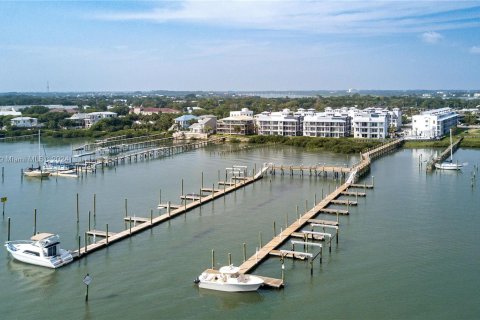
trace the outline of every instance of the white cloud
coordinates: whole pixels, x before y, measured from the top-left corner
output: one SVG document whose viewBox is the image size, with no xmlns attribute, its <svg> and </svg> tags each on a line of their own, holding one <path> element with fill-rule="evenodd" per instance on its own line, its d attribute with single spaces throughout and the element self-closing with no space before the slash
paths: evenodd
<svg viewBox="0 0 480 320">
<path fill-rule="evenodd" d="M 430 32 L 426 32 L 421 35 L 421 39 L 426 43 L 433 44 L 435 44 L 439 42 L 444 38 L 440 33 L 432 31 L 428 31 Z"/>
<path fill-rule="evenodd" d="M 475 54 L 480 54 L 480 46 L 472 46 L 470 49 L 470 53 Z"/>
<path fill-rule="evenodd" d="M 365 34 L 384 34 L 406 32 L 420 33 L 426 30 L 437 31 L 476 26 L 480 26 L 480 10 L 475 9 L 475 3 L 469 2 L 456 2 L 442 1 L 438 2 L 424 1 L 309 1 L 278 0 L 262 1 L 235 0 L 231 1 L 202 1 L 188 0 L 173 3 L 176 5 L 162 6 L 158 5 L 153 9 L 141 11 L 107 12 L 98 12 L 92 16 L 96 19 L 118 21 L 146 21 L 160 23 L 177 22 L 251 29 L 274 30 L 293 30 L 314 33 L 323 33 L 338 34 L 342 33 Z"/>
</svg>

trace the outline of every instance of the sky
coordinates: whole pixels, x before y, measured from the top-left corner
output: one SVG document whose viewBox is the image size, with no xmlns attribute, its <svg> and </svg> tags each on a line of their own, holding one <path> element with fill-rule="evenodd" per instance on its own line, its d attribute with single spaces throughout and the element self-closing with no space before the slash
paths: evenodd
<svg viewBox="0 0 480 320">
<path fill-rule="evenodd" d="M 82 91 L 187 90 L 218 91 L 254 91 L 376 89 L 382 90 L 453 89 L 480 90 L 480 1 L 326 1 L 290 0 L 250 1 L 246 0 L 214 1 L 187 0 L 183 1 L 10 1 L 0 0 L 0 92 L 46 92 L 48 83 L 50 92 Z"/>
</svg>

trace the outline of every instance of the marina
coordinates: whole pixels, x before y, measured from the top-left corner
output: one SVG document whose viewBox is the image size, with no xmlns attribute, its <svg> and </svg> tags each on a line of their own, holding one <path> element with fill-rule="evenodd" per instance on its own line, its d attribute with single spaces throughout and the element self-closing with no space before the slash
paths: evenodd
<svg viewBox="0 0 480 320">
<path fill-rule="evenodd" d="M 227 252 L 232 252 L 231 263 L 240 266 L 243 262 L 243 242 L 246 246 L 247 260 L 270 241 L 298 222 L 297 212 L 307 212 L 323 200 L 320 194 L 331 194 L 327 190 L 337 190 L 340 180 L 304 175 L 268 175 L 214 201 L 203 203 L 207 190 L 201 192 L 202 178 L 199 171 L 187 166 L 175 171 L 178 161 L 197 161 L 205 173 L 203 188 L 220 192 L 225 185 L 211 187 L 214 182 L 225 180 L 217 171 L 237 163 L 253 168 L 255 163 L 271 162 L 278 163 L 315 163 L 316 155 L 285 149 L 279 153 L 272 149 L 255 149 L 246 157 L 233 154 L 225 159 L 211 156 L 213 150 L 219 150 L 223 146 L 210 146 L 168 158 L 139 163 L 133 166 L 110 167 L 90 178 L 79 180 L 22 181 L 13 175 L 17 171 L 7 166 L 2 192 L 9 198 L 5 216 L 12 216 L 12 239 L 31 233 L 31 214 L 23 214 L 12 188 L 22 187 L 30 195 L 22 205 L 28 209 L 39 206 L 38 230 L 61 230 L 62 244 L 68 248 L 78 248 L 78 236 L 82 236 L 82 248 L 85 231 L 92 230 L 99 243 L 109 223 L 109 234 L 130 231 L 130 221 L 125 221 L 124 198 L 128 198 L 127 217 L 149 219 L 151 209 L 161 205 L 184 206 L 179 197 L 183 194 L 202 194 L 202 204 L 175 219 L 168 220 L 124 240 L 92 252 L 51 275 L 42 276 L 42 271 L 36 271 L 36 277 L 22 278 L 29 267 L 6 260 L 1 279 L 14 290 L 35 301 L 33 292 L 17 285 L 27 282 L 34 286 L 52 287 L 59 292 L 53 295 L 61 302 L 84 294 L 81 280 L 86 273 L 93 275 L 89 303 L 92 313 L 99 316 L 108 312 L 111 316 L 136 313 L 148 316 L 160 312 L 173 317 L 190 318 L 193 313 L 162 302 L 151 311 L 146 307 L 145 294 L 154 299 L 167 301 L 171 293 L 190 299 L 197 318 L 219 315 L 213 308 L 231 317 L 243 315 L 247 312 L 261 313 L 268 305 L 281 311 L 284 316 L 293 316 L 292 312 L 283 306 L 281 296 L 287 295 L 290 303 L 299 303 L 312 295 L 320 297 L 324 308 L 342 311 L 326 312 L 326 316 L 347 317 L 358 312 L 378 318 L 387 310 L 369 311 L 363 308 L 364 297 L 342 310 L 340 300 L 323 293 L 333 292 L 352 298 L 360 295 L 359 286 L 369 279 L 388 280 L 394 296 L 405 299 L 401 278 L 420 262 L 405 260 L 406 256 L 424 260 L 434 243 L 429 242 L 427 247 L 412 243 L 402 248 L 396 239 L 406 233 L 411 236 L 421 234 L 424 227 L 430 229 L 442 222 L 416 212 L 409 204 L 398 204 L 408 193 L 409 188 L 392 198 L 397 187 L 388 182 L 393 179 L 411 187 L 410 177 L 418 175 L 417 154 L 408 149 L 389 154 L 370 165 L 366 178 L 361 178 L 348 190 L 352 195 L 336 198 L 344 204 L 330 202 L 329 209 L 349 210 L 350 216 L 339 216 L 340 237 L 337 247 L 335 236 L 329 253 L 329 237 L 311 233 L 310 224 L 337 224 L 336 218 L 322 212 L 305 223 L 306 228 L 297 231 L 248 273 L 274 281 L 281 282 L 287 287 L 280 296 L 277 290 L 265 291 L 240 297 L 227 296 L 194 290 L 192 281 L 207 267 L 211 267 L 211 250 L 215 249 L 215 270 L 229 262 Z M 409 272 L 409 291 L 419 282 L 425 283 L 453 267 L 442 255 L 447 254 L 471 259 L 470 245 L 462 241 L 462 249 L 455 242 L 442 245 L 443 250 L 427 260 L 439 262 L 428 269 L 428 274 L 419 271 Z M 439 174 L 421 178 L 411 192 L 419 200 L 430 199 L 435 190 L 440 196 L 442 184 L 455 178 L 463 197 L 474 196 L 478 189 L 462 182 L 466 176 Z M 317 254 L 319 249 L 312 247 L 304 251 L 305 234 L 308 240 L 323 245 L 322 263 L 316 257 L 312 277 L 308 253 Z M 69 190 L 70 197 L 63 200 L 54 196 L 49 198 L 56 208 L 38 198 L 43 192 L 60 188 Z M 427 284 L 425 289 L 418 288 L 401 305 L 414 305 L 419 296 L 431 287 Z M 335 159 L 325 155 L 321 162 L 359 164 L 360 158 Z M 85 314 L 81 307 L 59 307 L 58 311 L 72 316 Z M 87 228 L 88 211 L 94 212 L 91 200 L 96 192 L 96 219 L 92 216 L 91 227 Z M 80 195 L 80 225 L 75 222 L 75 193 Z M 153 179 L 159 166 L 164 173 L 177 172 L 171 178 Z M 467 240 L 473 241 L 466 225 L 453 226 L 454 233 L 461 229 Z M 465 214 L 477 205 L 478 198 L 466 198 Z M 316 309 L 305 304 L 301 314 L 307 318 Z M 397 165 L 404 172 L 414 172 L 400 176 L 387 169 Z M 293 260 L 289 251 L 304 252 L 303 258 Z M 419 210 L 431 213 L 431 202 L 427 201 Z M 436 215 L 455 211 L 444 203 L 445 209 L 437 210 Z M 409 317 L 408 309 L 398 309 L 395 314 Z M 282 282 L 281 255 L 284 255 L 285 278 Z M 369 297 L 382 295 L 369 286 Z M 462 159 L 476 157 L 461 149 Z M 398 265 L 388 264 L 388 273 L 383 272 L 387 258 Z M 447 281 L 448 289 L 455 291 L 457 287 L 452 281 Z M 132 221 L 132 229 L 148 222 Z M 411 226 L 410 221 L 421 218 L 422 224 Z M 392 220 L 399 226 L 398 233 L 390 227 Z M 437 230 L 442 233 L 453 227 L 445 225 Z M 272 221 L 276 222 L 276 234 L 272 238 Z M 15 315 L 27 315 L 26 311 L 15 309 Z M 457 196 L 454 192 L 445 197 L 445 202 Z M 397 310 L 394 303 L 387 303 L 386 308 Z M 184 179 L 184 192 L 181 192 L 180 176 Z M 129 309 L 117 305 L 128 301 Z M 468 317 L 469 311 L 455 310 Z M 308 198 L 308 210 L 301 210 Z M 336 229 L 325 231 L 334 237 Z M 314 232 L 322 232 L 323 227 L 315 227 Z M 469 292 L 472 288 L 462 286 L 461 290 Z M 129 191 L 122 191 L 121 186 L 127 186 Z M 440 309 L 441 297 L 435 304 Z M 205 310 L 200 306 L 207 306 L 213 310 Z M 163 189 L 159 200 L 158 188 Z M 48 312 L 39 308 L 40 315 Z M 463 273 L 471 274 L 468 267 Z M 113 302 L 117 310 L 110 309 Z M 441 313 L 450 314 L 445 308 Z M 292 245 L 292 239 L 300 242 Z M 375 241 L 379 236 L 383 242 Z"/>
</svg>

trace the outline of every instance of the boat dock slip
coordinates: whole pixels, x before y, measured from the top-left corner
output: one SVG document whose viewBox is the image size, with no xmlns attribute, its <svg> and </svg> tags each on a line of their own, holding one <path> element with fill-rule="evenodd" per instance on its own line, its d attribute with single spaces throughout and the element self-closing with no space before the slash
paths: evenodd
<svg viewBox="0 0 480 320">
<path fill-rule="evenodd" d="M 299 232 L 293 232 L 291 235 L 291 237 L 298 238 L 313 240 L 323 241 L 324 239 L 324 237 L 323 236 L 315 235 L 309 235 Z"/>
<path fill-rule="evenodd" d="M 219 189 L 205 188 L 201 188 L 201 191 L 204 192 L 218 192 L 222 190 Z"/>
<path fill-rule="evenodd" d="M 106 231 L 94 230 L 90 230 L 85 233 L 90 236 L 102 237 L 106 238 L 107 236 L 107 235 Z M 112 232 L 109 232 L 108 235 L 110 237 L 116 234 Z"/>
<path fill-rule="evenodd" d="M 353 184 L 349 187 L 354 188 L 360 188 L 369 189 L 373 189 L 374 187 L 373 185 L 361 184 Z"/>
<path fill-rule="evenodd" d="M 112 234 L 109 232 L 109 236 L 95 243 L 91 244 L 86 243 L 82 248 L 79 241 L 79 248 L 72 253 L 75 259 L 81 258 L 94 251 L 104 248 L 113 243 L 127 238 L 133 235 L 144 231 L 200 206 L 215 199 L 219 198 L 229 193 L 241 188 L 262 178 L 264 173 L 269 169 L 264 167 L 252 177 L 249 177 L 245 180 L 240 181 L 233 185 L 227 187 L 209 195 L 177 207 L 174 210 L 175 205 L 170 205 L 170 211 L 161 215 L 153 216 L 153 213 L 149 218 L 143 217 L 136 217 L 128 216 L 123 219 L 130 222 L 130 226 L 125 230 Z M 159 207 L 168 208 L 169 204 L 160 204 Z M 140 222 L 136 225 L 132 226 L 132 222 Z"/>
<path fill-rule="evenodd" d="M 308 220 L 308 223 L 322 224 L 326 225 L 335 226 L 339 226 L 339 222 L 335 221 L 327 220 L 312 219 Z"/>
<path fill-rule="evenodd" d="M 331 204 L 339 205 L 356 206 L 358 205 L 358 203 L 357 201 L 353 201 L 346 199 L 348 200 L 333 200 L 332 199 Z"/>
<path fill-rule="evenodd" d="M 136 223 L 143 223 L 148 222 L 151 220 L 148 218 L 127 216 L 128 217 L 124 217 L 124 220 L 128 222 L 130 221 Z"/>
<path fill-rule="evenodd" d="M 366 193 L 362 192 L 357 192 L 345 191 L 341 193 L 342 195 L 346 196 L 365 197 L 366 195 Z"/>
<path fill-rule="evenodd" d="M 349 215 L 349 211 L 347 210 L 331 209 L 326 208 L 318 210 L 323 213 L 332 214 L 338 214 L 345 215 Z"/>
<path fill-rule="evenodd" d="M 159 204 L 157 207 L 157 209 L 169 209 L 167 208 L 173 209 L 177 209 L 182 207 L 182 205 L 174 204 L 165 203 L 163 204 Z"/>
</svg>

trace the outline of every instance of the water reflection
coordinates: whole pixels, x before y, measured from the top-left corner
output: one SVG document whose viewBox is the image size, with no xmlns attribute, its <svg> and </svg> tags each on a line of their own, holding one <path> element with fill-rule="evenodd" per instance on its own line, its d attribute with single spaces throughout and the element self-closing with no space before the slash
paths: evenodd
<svg viewBox="0 0 480 320">
<path fill-rule="evenodd" d="M 27 264 L 11 259 L 7 265 L 8 270 L 10 271 L 12 275 L 16 275 L 17 280 L 23 282 L 29 286 L 29 288 L 38 287 L 43 287 L 52 285 L 56 283 L 55 269 L 46 268 Z"/>
<path fill-rule="evenodd" d="M 200 297 L 205 298 L 213 298 L 217 300 L 221 305 L 222 309 L 230 310 L 247 305 L 260 303 L 265 299 L 260 293 L 256 292 L 223 292 L 212 290 L 205 289 L 201 289 L 197 287 Z"/>
</svg>

